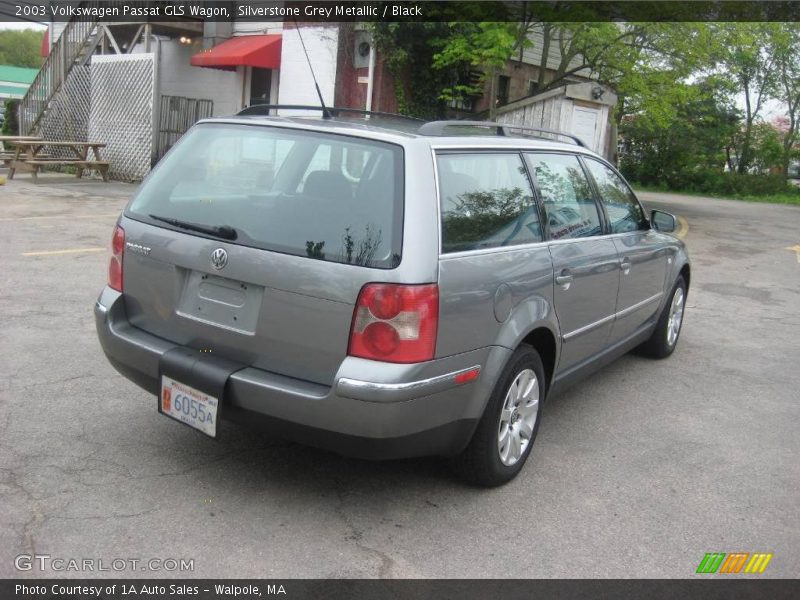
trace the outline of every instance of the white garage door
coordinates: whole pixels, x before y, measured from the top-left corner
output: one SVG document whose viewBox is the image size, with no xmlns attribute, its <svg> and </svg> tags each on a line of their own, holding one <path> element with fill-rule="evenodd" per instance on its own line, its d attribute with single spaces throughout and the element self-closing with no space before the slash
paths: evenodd
<svg viewBox="0 0 800 600">
<path fill-rule="evenodd" d="M 571 133 L 577 136 L 592 150 L 598 151 L 597 144 L 598 140 L 597 129 L 599 118 L 599 110 L 597 109 L 575 106 L 573 110 Z"/>
</svg>

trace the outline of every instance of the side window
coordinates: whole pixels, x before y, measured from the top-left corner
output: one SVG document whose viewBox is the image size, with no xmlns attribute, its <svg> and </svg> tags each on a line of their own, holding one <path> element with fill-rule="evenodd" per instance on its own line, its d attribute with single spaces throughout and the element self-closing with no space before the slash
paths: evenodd
<svg viewBox="0 0 800 600">
<path fill-rule="evenodd" d="M 542 241 L 542 233 L 538 210 L 521 158 L 518 154 L 486 154 L 471 153 L 455 155 L 449 154 L 438 156 L 437 161 L 442 210 L 442 253 L 477 249 L 509 246 Z"/>
<path fill-rule="evenodd" d="M 608 214 L 612 233 L 620 233 L 649 229 L 649 224 L 641 205 L 622 178 L 606 165 L 591 159 L 586 159 L 586 164 L 597 185 L 601 200 Z"/>
<path fill-rule="evenodd" d="M 589 183 L 576 156 L 557 154 L 527 154 L 543 202 L 548 221 L 551 239 L 565 239 L 587 237 L 602 234 L 602 229 L 597 206 L 594 201 Z"/>
</svg>

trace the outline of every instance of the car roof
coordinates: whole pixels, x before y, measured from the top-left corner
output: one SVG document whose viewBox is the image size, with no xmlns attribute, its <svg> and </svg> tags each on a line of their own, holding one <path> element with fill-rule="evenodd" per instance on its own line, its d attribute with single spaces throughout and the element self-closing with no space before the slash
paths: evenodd
<svg viewBox="0 0 800 600">
<path fill-rule="evenodd" d="M 496 148 L 524 148 L 567 151 L 592 155 L 596 154 L 582 146 L 541 137 L 533 137 L 529 135 L 495 135 L 484 132 L 472 134 L 463 133 L 458 135 L 423 135 L 418 130 L 426 122 L 400 116 L 374 115 L 369 116 L 324 118 L 317 116 L 288 115 L 284 116 L 249 115 L 236 115 L 225 117 L 217 117 L 203 120 L 198 123 L 220 123 L 274 126 L 355 136 L 403 144 L 414 139 L 427 141 L 431 147 L 437 149 L 473 147 Z"/>
</svg>

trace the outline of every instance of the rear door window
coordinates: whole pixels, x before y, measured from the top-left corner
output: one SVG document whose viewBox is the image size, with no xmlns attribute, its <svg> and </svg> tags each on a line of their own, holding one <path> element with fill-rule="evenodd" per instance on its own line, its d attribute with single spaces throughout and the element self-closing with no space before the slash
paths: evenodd
<svg viewBox="0 0 800 600">
<path fill-rule="evenodd" d="M 521 156 L 516 153 L 466 153 L 462 154 L 441 154 L 437 158 L 442 220 L 442 253 L 517 245 L 542 241 L 542 233 L 538 210 Z"/>
<path fill-rule="evenodd" d="M 192 129 L 152 172 L 129 207 L 128 216 L 163 227 L 170 227 L 152 216 L 179 220 L 210 227 L 227 226 L 238 232 L 234 243 L 317 259 L 378 268 L 393 268 L 400 262 L 403 201 L 403 152 L 400 146 L 353 137 L 272 127 L 225 124 L 204 124 Z M 193 235 L 205 234 L 177 229 Z"/>
<path fill-rule="evenodd" d="M 561 154 L 532 154 L 526 154 L 546 213 L 551 239 L 565 239 L 595 236 L 602 233 L 602 228 L 598 208 L 594 200 L 589 182 L 577 157 L 573 155 Z"/>
</svg>

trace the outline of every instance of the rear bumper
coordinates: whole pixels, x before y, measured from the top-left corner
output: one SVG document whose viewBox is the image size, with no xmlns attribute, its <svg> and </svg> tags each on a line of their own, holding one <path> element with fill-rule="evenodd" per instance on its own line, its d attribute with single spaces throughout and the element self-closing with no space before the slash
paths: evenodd
<svg viewBox="0 0 800 600">
<path fill-rule="evenodd" d="M 463 449 L 469 440 L 497 377 L 511 352 L 495 346 L 415 365 L 395 365 L 348 357 L 342 363 L 331 387 L 246 366 L 229 377 L 225 392 L 223 418 L 245 423 L 284 438 L 363 458 L 380 459 L 430 455 L 452 455 Z M 153 394 L 159 394 L 159 360 L 164 353 L 176 347 L 173 343 L 136 328 L 127 321 L 122 294 L 106 287 L 95 305 L 96 328 L 102 347 L 111 364 L 122 374 Z M 456 380 L 456 374 L 480 368 L 479 379 L 461 385 Z M 364 380 L 364 373 L 370 373 L 370 380 Z"/>
</svg>

